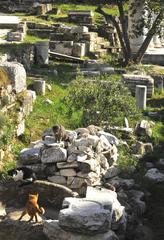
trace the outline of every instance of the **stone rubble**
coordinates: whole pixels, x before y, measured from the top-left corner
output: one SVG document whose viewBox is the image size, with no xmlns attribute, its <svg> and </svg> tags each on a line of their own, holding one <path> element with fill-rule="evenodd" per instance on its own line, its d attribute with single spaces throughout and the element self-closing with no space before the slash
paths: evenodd
<svg viewBox="0 0 164 240">
<path fill-rule="evenodd" d="M 69 139 L 68 143 L 61 141 L 60 143 L 56 143 L 53 133 L 51 128 L 46 130 L 43 134 L 43 139 L 45 140 L 40 140 L 34 143 L 32 147 L 24 149 L 20 152 L 18 164 L 19 166 L 23 166 L 27 165 L 32 168 L 36 170 L 36 174 L 41 171 L 39 166 L 37 172 L 37 166 L 42 165 L 43 173 L 40 175 L 43 176 L 51 181 L 55 181 L 57 183 L 63 183 L 72 189 L 79 189 L 82 184 L 86 181 L 89 185 L 93 185 L 101 183 L 101 179 L 104 175 L 107 179 L 118 174 L 118 169 L 113 166 L 117 161 L 118 156 L 118 152 L 117 148 L 119 141 L 115 136 L 109 133 L 102 131 L 98 127 L 94 126 L 90 126 L 87 128 L 79 128 L 72 131 L 67 131 Z M 50 164 L 54 167 L 55 171 L 49 175 L 45 170 Z M 66 143 L 69 146 L 65 146 Z"/>
<path fill-rule="evenodd" d="M 64 240 L 66 236 L 70 236 L 72 240 L 76 237 L 80 237 L 77 239 L 94 239 L 99 239 L 99 238 L 103 240 L 108 239 L 118 239 L 113 230 L 113 227 L 115 230 L 119 228 L 121 221 L 121 225 L 126 225 L 125 208 L 118 202 L 116 193 L 112 191 L 105 189 L 96 189 L 92 187 L 87 188 L 86 198 L 65 198 L 63 202 L 63 209 L 60 210 L 58 220 L 45 220 L 43 230 L 50 240 L 61 239 L 59 240 Z M 58 238 L 56 237 L 58 232 Z"/>
</svg>

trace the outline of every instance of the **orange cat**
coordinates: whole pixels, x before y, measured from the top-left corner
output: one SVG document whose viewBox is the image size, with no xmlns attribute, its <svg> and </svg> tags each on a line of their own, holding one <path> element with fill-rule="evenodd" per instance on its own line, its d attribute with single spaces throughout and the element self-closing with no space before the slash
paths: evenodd
<svg viewBox="0 0 164 240">
<path fill-rule="evenodd" d="M 25 206 L 25 208 L 20 217 L 19 220 L 21 220 L 23 216 L 25 216 L 27 213 L 30 217 L 29 221 L 32 221 L 35 216 L 35 221 L 38 222 L 37 213 L 42 214 L 44 214 L 45 211 L 43 207 L 39 207 L 38 202 L 37 204 L 38 199 L 38 195 L 39 197 L 38 193 L 36 194 L 29 194 L 29 198 Z"/>
</svg>

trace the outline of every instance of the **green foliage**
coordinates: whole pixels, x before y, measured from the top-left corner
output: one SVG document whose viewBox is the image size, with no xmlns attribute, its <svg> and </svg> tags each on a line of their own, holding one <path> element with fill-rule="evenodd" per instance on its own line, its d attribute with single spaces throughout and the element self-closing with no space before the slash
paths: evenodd
<svg viewBox="0 0 164 240">
<path fill-rule="evenodd" d="M 6 123 L 7 121 L 8 123 L 8 118 L 3 114 L 5 113 L 0 112 L 0 130 L 1 130 L 5 127 Z"/>
<path fill-rule="evenodd" d="M 29 34 L 27 34 L 24 39 L 24 42 L 27 43 L 34 43 L 38 41 L 43 41 L 48 40 L 48 38 L 44 39 L 37 36 L 27 35 Z"/>
<path fill-rule="evenodd" d="M 9 104 L 9 100 L 8 96 L 4 96 L 1 98 L 1 102 L 0 107 L 2 108 L 7 105 Z"/>
<path fill-rule="evenodd" d="M 71 75 L 69 75 L 69 71 L 72 71 L 72 67 L 68 64 L 60 64 L 59 66 L 55 63 L 55 69 L 56 67 L 59 74 L 58 76 L 54 76 L 54 74 L 47 74 L 47 69 L 44 74 L 39 68 L 39 72 L 43 77 L 47 83 L 51 84 L 52 87 L 52 91 L 46 91 L 46 96 L 38 96 L 34 104 L 33 108 L 33 112 L 27 117 L 26 124 L 26 129 L 25 136 L 22 137 L 24 141 L 28 139 L 30 134 L 31 141 L 36 140 L 41 137 L 43 131 L 47 128 L 51 127 L 56 124 L 61 124 L 67 128 L 73 129 L 81 126 L 81 117 L 79 113 L 75 112 L 69 117 L 69 108 L 65 103 L 64 99 L 67 94 L 67 86 L 72 79 Z M 46 99 L 50 99 L 52 102 L 52 104 L 48 104 L 43 101 Z M 35 69 L 36 75 L 37 73 L 37 69 Z"/>
<path fill-rule="evenodd" d="M 102 126 L 105 123 L 112 125 L 123 125 L 124 117 L 128 117 L 129 121 L 137 120 L 140 116 L 140 112 L 136 107 L 135 99 L 130 95 L 128 90 L 118 78 L 118 76 L 110 77 L 110 78 L 106 76 L 100 77 L 92 80 L 79 78 L 71 84 L 67 98 L 66 96 L 66 101 L 70 110 L 70 114 L 76 111 L 82 112 L 83 125 L 88 126 L 86 125 L 93 124 Z"/>
<path fill-rule="evenodd" d="M 10 140 L 11 141 L 13 134 L 13 125 L 11 124 L 9 119 L 8 116 L 4 115 L 4 113 L 0 112 L 0 148 L 2 148 L 6 145 L 9 144 Z"/>
<path fill-rule="evenodd" d="M 136 166 L 138 163 L 137 159 L 133 156 L 132 155 L 128 150 L 122 147 L 123 148 L 119 148 L 119 151 L 118 164 L 121 169 L 125 169 L 131 166 Z"/>
</svg>

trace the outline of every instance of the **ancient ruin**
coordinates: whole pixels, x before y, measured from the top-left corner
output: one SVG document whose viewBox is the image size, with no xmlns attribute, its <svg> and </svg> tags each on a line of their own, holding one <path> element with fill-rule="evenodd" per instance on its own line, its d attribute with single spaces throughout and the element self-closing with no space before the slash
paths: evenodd
<svg viewBox="0 0 164 240">
<path fill-rule="evenodd" d="M 163 228 L 164 213 L 163 204 L 164 165 L 163 136 L 164 107 L 163 100 L 164 62 L 164 43 L 163 24 L 159 32 L 155 32 L 139 65 L 134 57 L 140 49 L 148 33 L 148 25 L 152 26 L 156 19 L 158 10 L 163 9 L 162 0 L 149 19 L 149 13 L 144 1 L 136 0 L 129 0 L 124 7 L 124 1 L 116 1 L 113 5 L 102 0 L 103 8 L 98 0 L 88 1 L 16 0 L 0 0 L 0 157 L 0 239 L 9 240 L 119 240 L 162 240 L 164 235 Z M 20 220 L 21 214 L 26 205 L 29 194 L 38 194 L 38 204 L 45 209 L 45 214 L 38 214 L 38 222 L 28 222 L 31 214 L 25 216 Z M 32 178 L 26 177 L 20 167 L 24 167 L 32 172 Z M 93 86 L 97 79 L 102 86 L 102 90 Z M 12 168 L 16 171 L 14 177 L 8 174 Z M 131 58 L 126 62 L 124 52 Z M 77 106 L 73 103 L 72 99 L 81 103 Z M 87 124 L 88 119 L 96 122 Z M 124 44 L 127 37 L 129 45 Z M 77 87 L 73 84 L 79 79 Z M 142 31 L 136 34 L 140 26 Z M 56 126 L 61 132 L 55 132 Z M 83 95 L 85 86 L 87 94 Z M 146 63 L 158 65 L 142 65 Z M 146 27 L 143 22 L 149 23 Z M 124 15 L 120 14 L 122 8 Z M 128 106 L 132 106 L 129 112 Z M 118 82 L 119 86 L 114 85 Z"/>
</svg>

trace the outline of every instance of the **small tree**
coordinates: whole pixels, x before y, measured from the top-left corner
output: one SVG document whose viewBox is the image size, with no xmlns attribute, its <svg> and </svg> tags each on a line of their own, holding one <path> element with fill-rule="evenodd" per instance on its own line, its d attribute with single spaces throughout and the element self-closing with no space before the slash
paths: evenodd
<svg viewBox="0 0 164 240">
<path fill-rule="evenodd" d="M 130 2 L 127 0 L 106 0 L 106 1 L 109 5 L 113 4 L 117 5 L 119 12 L 119 18 L 105 12 L 102 5 L 99 5 L 97 9 L 95 10 L 99 13 L 102 14 L 108 23 L 112 23 L 116 29 L 118 36 L 122 49 L 124 60 L 124 65 L 128 65 L 127 64 L 132 62 L 136 64 L 140 63 L 144 54 L 147 49 L 148 46 L 152 39 L 153 35 L 160 32 L 160 24 L 161 24 L 164 17 L 164 0 L 135 0 L 129 8 L 132 7 L 137 9 L 138 4 L 140 4 L 144 2 L 146 7 L 149 12 L 147 21 L 142 24 L 136 24 L 135 35 L 135 36 L 139 35 L 138 36 L 142 34 L 143 24 L 148 28 L 148 31 L 145 39 L 141 46 L 136 54 L 132 54 L 127 26 L 126 21 L 126 16 L 124 6 L 124 4 Z M 156 16 L 156 17 L 153 23 L 151 23 L 152 16 L 155 12 Z M 135 10 L 134 10 L 132 14 L 135 14 Z"/>
<path fill-rule="evenodd" d="M 106 123 L 112 125 L 123 125 L 125 116 L 131 121 L 137 120 L 140 116 L 140 112 L 137 110 L 135 100 L 131 95 L 128 90 L 123 84 L 122 82 L 115 78 L 109 80 L 108 78 L 104 77 L 94 79 L 90 80 L 86 79 L 78 79 L 71 84 L 69 88 L 69 92 L 66 99 L 70 110 L 69 114 L 74 111 L 79 111 L 82 115 L 82 121 L 84 126 L 91 124 L 102 126 Z"/>
</svg>

